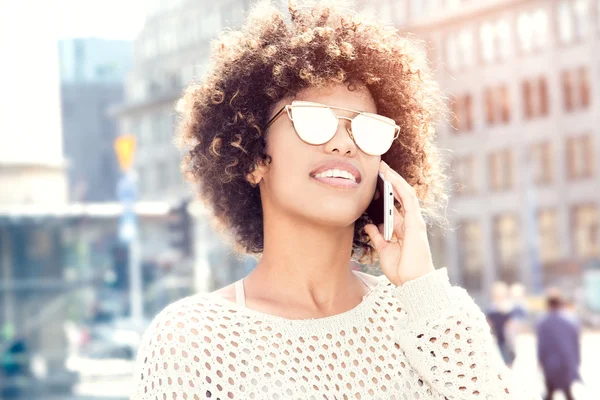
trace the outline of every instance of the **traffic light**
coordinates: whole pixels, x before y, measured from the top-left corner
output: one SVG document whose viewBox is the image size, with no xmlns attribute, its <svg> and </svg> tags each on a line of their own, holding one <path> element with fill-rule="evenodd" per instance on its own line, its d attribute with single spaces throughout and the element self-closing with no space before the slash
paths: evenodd
<svg viewBox="0 0 600 400">
<path fill-rule="evenodd" d="M 191 216 L 188 211 L 189 201 L 186 200 L 170 210 L 168 218 L 168 227 L 171 247 L 180 251 L 183 257 L 191 257 L 193 254 L 193 242 L 192 238 L 193 234 L 193 226 Z"/>
</svg>

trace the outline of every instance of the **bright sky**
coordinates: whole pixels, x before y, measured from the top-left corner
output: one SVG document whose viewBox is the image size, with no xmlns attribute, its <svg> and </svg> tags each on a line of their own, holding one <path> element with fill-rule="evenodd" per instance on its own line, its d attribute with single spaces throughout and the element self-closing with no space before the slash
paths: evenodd
<svg viewBox="0 0 600 400">
<path fill-rule="evenodd" d="M 144 0 L 42 0 L 53 3 L 56 17 L 58 38 L 94 36 L 115 39 L 133 39 L 142 27 L 145 13 Z"/>
</svg>

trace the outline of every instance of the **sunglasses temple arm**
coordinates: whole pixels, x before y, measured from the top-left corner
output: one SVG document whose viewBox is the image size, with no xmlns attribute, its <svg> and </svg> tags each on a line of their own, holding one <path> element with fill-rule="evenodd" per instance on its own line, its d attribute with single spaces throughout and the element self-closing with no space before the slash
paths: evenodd
<svg viewBox="0 0 600 400">
<path fill-rule="evenodd" d="M 286 111 L 287 106 L 283 106 L 271 119 L 267 124 L 265 127 L 265 131 L 281 114 L 282 114 L 285 109 Z"/>
</svg>

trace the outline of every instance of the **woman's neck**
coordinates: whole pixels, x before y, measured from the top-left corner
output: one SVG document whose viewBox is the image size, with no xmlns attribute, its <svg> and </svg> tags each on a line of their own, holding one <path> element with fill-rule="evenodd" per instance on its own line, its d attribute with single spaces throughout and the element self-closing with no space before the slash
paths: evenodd
<svg viewBox="0 0 600 400">
<path fill-rule="evenodd" d="M 264 219 L 264 248 L 263 255 L 255 270 L 246 278 L 248 282 L 264 283 L 265 297 L 276 298 L 282 296 L 294 299 L 299 303 L 304 303 L 308 307 L 334 308 L 341 298 L 353 303 L 356 299 L 357 288 L 362 293 L 365 288 L 350 270 L 350 266 L 354 229 L 353 225 L 340 229 L 315 225 L 308 222 L 280 215 Z"/>
</svg>

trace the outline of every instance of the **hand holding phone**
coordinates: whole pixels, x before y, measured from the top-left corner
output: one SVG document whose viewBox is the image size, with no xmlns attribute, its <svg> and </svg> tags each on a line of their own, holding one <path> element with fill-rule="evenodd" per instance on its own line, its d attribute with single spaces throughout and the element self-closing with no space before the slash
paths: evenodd
<svg viewBox="0 0 600 400">
<path fill-rule="evenodd" d="M 373 200 L 366 211 L 369 216 L 375 225 L 378 226 L 383 223 L 383 234 L 384 240 L 389 241 L 391 240 L 393 234 L 394 218 L 394 196 L 392 186 L 390 182 L 384 179 L 381 173 L 379 172 Z"/>
</svg>

